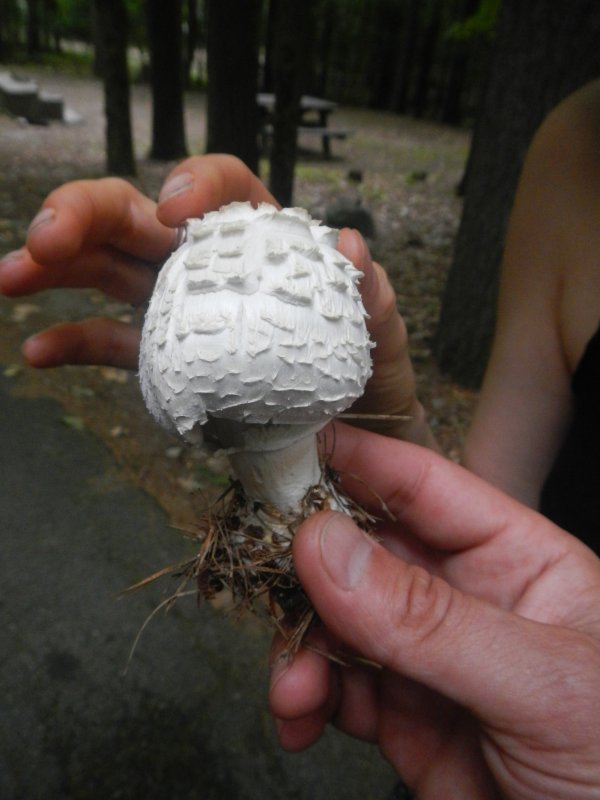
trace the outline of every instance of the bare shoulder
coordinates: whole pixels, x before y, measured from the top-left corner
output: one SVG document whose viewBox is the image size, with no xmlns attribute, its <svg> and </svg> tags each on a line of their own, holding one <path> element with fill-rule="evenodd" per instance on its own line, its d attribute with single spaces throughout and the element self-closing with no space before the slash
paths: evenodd
<svg viewBox="0 0 600 800">
<path fill-rule="evenodd" d="M 558 302 L 558 312 L 564 349 L 571 372 L 575 369 L 589 340 L 600 324 L 600 81 L 595 81 L 579 90 L 558 107 L 548 120 L 548 126 L 562 147 L 565 174 L 564 185 L 560 190 L 562 220 L 560 228 L 560 270 L 561 290 Z"/>
<path fill-rule="evenodd" d="M 548 335 L 553 333 L 539 324 L 542 319 L 553 325 L 570 374 L 574 371 L 586 345 L 600 323 L 600 157 L 600 81 L 594 81 L 572 94 L 550 113 L 535 136 L 527 155 L 510 221 L 503 267 L 500 322 L 520 312 L 526 315 L 539 334 Z"/>
<path fill-rule="evenodd" d="M 561 440 L 569 417 L 571 376 L 600 321 L 600 80 L 577 91 L 553 110 L 540 127 L 527 153 L 509 222 L 503 258 L 497 323 L 493 348 L 476 415 L 467 441 L 466 461 L 481 474 L 523 500 L 535 506 L 537 493 Z"/>
</svg>

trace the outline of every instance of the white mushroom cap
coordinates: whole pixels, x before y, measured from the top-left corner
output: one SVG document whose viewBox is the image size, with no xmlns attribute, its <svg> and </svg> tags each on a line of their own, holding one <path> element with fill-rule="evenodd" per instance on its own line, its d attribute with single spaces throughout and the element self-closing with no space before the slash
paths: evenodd
<svg viewBox="0 0 600 800">
<path fill-rule="evenodd" d="M 154 417 L 164 426 L 195 442 L 199 427 L 210 419 L 261 425 L 311 426 L 317 430 L 361 395 L 371 371 L 370 342 L 365 323 L 366 314 L 356 285 L 362 274 L 336 250 L 337 232 L 314 221 L 304 209 L 278 209 L 266 203 L 255 209 L 248 203 L 233 203 L 200 219 L 188 220 L 185 241 L 162 267 L 145 319 L 140 352 L 140 380 L 145 402 Z"/>
</svg>

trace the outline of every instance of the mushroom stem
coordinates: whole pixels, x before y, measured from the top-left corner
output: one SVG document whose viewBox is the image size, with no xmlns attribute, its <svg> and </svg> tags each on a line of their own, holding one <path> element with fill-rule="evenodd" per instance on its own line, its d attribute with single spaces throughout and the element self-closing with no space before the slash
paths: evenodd
<svg viewBox="0 0 600 800">
<path fill-rule="evenodd" d="M 309 435 L 303 437 L 278 449 L 266 450 L 247 450 L 231 453 L 229 459 L 235 474 L 242 484 L 248 496 L 271 505 L 284 513 L 300 514 L 303 500 L 310 488 L 319 484 L 321 473 L 315 434 L 311 431 Z"/>
</svg>

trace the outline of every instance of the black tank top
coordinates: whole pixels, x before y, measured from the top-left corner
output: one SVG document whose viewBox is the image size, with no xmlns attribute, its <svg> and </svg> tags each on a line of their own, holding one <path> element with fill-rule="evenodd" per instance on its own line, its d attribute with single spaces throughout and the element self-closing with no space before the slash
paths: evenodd
<svg viewBox="0 0 600 800">
<path fill-rule="evenodd" d="M 573 418 L 566 437 L 542 489 L 540 505 L 541 512 L 556 523 L 585 542 L 593 550 L 600 555 L 600 327 L 589 343 L 572 379 L 573 406 Z"/>
</svg>

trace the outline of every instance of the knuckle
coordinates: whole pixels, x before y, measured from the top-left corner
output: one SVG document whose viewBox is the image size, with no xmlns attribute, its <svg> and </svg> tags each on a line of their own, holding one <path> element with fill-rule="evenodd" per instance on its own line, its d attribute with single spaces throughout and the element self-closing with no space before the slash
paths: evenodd
<svg viewBox="0 0 600 800">
<path fill-rule="evenodd" d="M 455 595 L 449 584 L 420 567 L 411 565 L 398 578 L 395 590 L 394 618 L 393 622 L 395 630 L 407 632 L 413 641 L 422 644 L 431 640 L 436 640 L 443 636 L 448 623 Z M 400 635 L 399 642 L 404 638 Z"/>
<path fill-rule="evenodd" d="M 424 451 L 423 456 L 418 462 L 414 463 L 408 479 L 383 498 L 388 506 L 394 509 L 394 513 L 399 520 L 408 518 L 411 514 L 414 507 L 419 505 L 421 498 L 427 496 L 434 464 L 433 453 L 429 451 Z"/>
</svg>

